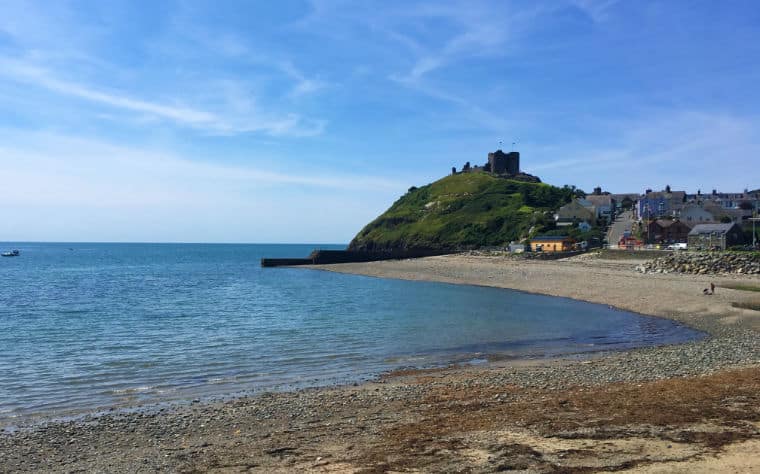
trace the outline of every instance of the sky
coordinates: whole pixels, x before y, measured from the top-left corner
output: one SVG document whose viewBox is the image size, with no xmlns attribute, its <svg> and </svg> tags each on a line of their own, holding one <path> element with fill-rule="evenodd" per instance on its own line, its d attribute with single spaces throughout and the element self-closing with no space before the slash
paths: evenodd
<svg viewBox="0 0 760 474">
<path fill-rule="evenodd" d="M 468 162 L 481 165 L 496 148 L 520 150 L 522 169 L 553 185 L 571 184 L 588 191 L 597 185 L 612 192 L 640 192 L 651 189 L 739 191 L 760 188 L 760 7 L 756 1 L 537 0 L 525 1 L 230 1 L 0 1 L 0 241 L 282 242 L 345 243 L 411 187 L 430 183 Z"/>
</svg>

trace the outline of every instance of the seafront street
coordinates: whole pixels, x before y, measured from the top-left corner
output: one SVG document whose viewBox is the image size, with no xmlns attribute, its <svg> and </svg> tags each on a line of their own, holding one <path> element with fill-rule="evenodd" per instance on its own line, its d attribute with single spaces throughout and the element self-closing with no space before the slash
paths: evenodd
<svg viewBox="0 0 760 474">
<path fill-rule="evenodd" d="M 56 423 L 0 436 L 1 471 L 202 472 L 491 472 L 510 469 L 531 472 L 591 472 L 607 470 L 645 472 L 752 472 L 760 469 L 760 325 L 760 312 L 731 306 L 757 300 L 757 292 L 726 288 L 738 284 L 760 287 L 760 277 L 641 274 L 634 270 L 641 260 L 598 258 L 588 254 L 571 259 L 547 262 L 464 255 L 397 261 L 334 265 L 321 269 L 376 276 L 495 286 L 580 299 L 677 320 L 709 333 L 711 337 L 687 344 L 557 360 L 493 361 L 485 366 L 402 372 L 363 385 L 267 394 L 217 403 L 197 403 L 155 411 L 94 416 L 76 422 Z M 718 285 L 714 295 L 701 295 L 711 281 Z"/>
</svg>

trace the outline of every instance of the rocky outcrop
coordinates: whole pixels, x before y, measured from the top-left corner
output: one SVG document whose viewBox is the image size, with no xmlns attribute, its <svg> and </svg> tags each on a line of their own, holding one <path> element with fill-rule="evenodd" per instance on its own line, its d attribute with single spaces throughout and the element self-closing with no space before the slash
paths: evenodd
<svg viewBox="0 0 760 474">
<path fill-rule="evenodd" d="M 708 253 L 686 252 L 675 252 L 637 266 L 637 271 L 644 273 L 675 273 L 698 274 L 760 274 L 760 253 L 740 253 L 728 252 Z"/>
</svg>

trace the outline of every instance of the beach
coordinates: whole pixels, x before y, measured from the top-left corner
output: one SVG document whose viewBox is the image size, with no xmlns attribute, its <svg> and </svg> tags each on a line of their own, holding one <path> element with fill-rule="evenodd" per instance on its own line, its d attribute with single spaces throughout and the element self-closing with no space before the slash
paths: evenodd
<svg viewBox="0 0 760 474">
<path fill-rule="evenodd" d="M 587 254 L 567 260 L 537 261 L 498 256 L 457 255 L 408 260 L 342 264 L 311 268 L 378 277 L 500 287 L 598 303 L 629 311 L 676 320 L 710 335 L 704 339 L 684 344 L 547 360 L 495 360 L 486 365 L 396 372 L 363 384 L 272 393 L 220 402 L 196 402 L 128 413 L 114 412 L 33 427 L 0 436 L 0 471 L 208 472 L 491 472 L 510 469 L 531 472 L 602 472 L 606 471 L 671 472 L 760 471 L 760 312 L 732 307 L 732 303 L 758 301 L 757 292 L 728 289 L 722 285 L 737 283 L 760 285 L 760 278 L 737 275 L 640 274 L 634 269 L 641 261 L 628 258 L 599 258 Z M 714 295 L 701 294 L 712 283 L 718 285 Z"/>
</svg>

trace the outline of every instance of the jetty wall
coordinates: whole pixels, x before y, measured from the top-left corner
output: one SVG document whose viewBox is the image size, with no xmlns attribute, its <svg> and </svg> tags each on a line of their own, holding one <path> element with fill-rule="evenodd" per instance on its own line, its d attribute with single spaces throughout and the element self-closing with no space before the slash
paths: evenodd
<svg viewBox="0 0 760 474">
<path fill-rule="evenodd" d="M 341 250 L 315 250 L 307 258 L 261 258 L 261 267 L 293 266 L 319 264 L 328 264 L 362 262 L 414 258 L 448 254 L 453 253 L 450 251 L 419 249 L 409 249 L 407 250 L 397 250 L 378 252 L 372 252 Z"/>
</svg>

